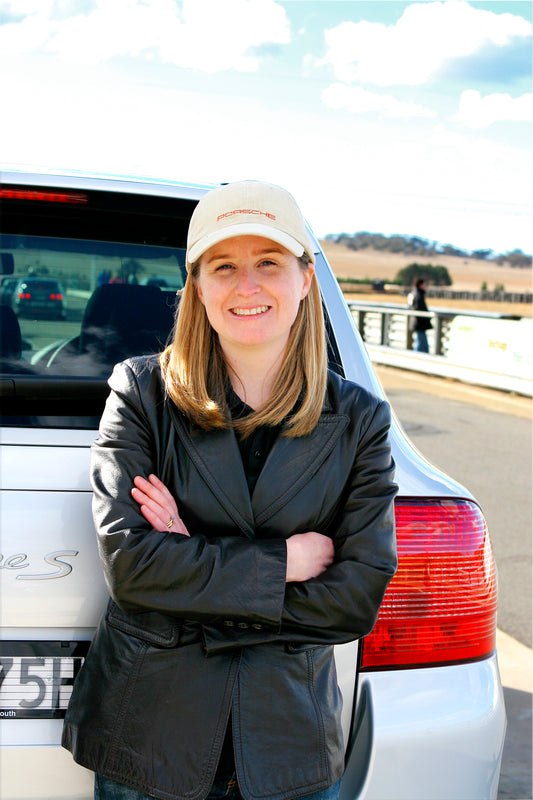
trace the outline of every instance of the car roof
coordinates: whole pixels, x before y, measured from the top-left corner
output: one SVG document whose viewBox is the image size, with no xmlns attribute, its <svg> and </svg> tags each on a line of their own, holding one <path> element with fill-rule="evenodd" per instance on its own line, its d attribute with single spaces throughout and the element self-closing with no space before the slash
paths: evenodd
<svg viewBox="0 0 533 800">
<path fill-rule="evenodd" d="M 39 185 L 48 187 L 111 191 L 135 194 L 149 194 L 195 200 L 199 200 L 206 192 L 221 184 L 196 184 L 159 178 L 137 177 L 99 173 L 54 170 L 48 172 L 33 168 L 28 170 L 9 169 L 0 169 L 3 183 L 25 186 Z"/>
</svg>

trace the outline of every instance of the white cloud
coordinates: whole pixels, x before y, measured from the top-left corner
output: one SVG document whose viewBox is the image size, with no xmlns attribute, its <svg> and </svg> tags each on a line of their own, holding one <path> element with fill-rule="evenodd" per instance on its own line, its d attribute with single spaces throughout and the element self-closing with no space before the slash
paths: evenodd
<svg viewBox="0 0 533 800">
<path fill-rule="evenodd" d="M 344 22 L 334 28 L 325 31 L 327 51 L 321 63 L 331 64 L 336 78 L 347 83 L 358 81 L 384 86 L 395 85 L 422 85 L 438 72 L 445 61 L 473 55 L 486 46 L 504 47 L 517 38 L 531 36 L 531 24 L 523 18 L 509 13 L 500 14 L 472 7 L 463 0 L 449 0 L 445 2 L 419 2 L 408 6 L 396 24 L 391 26 L 363 21 L 358 23 Z"/>
<path fill-rule="evenodd" d="M 44 10 L 47 14 L 52 12 L 53 0 L 4 0 L 0 7 L 1 18 L 8 19 L 13 16 L 18 17 L 24 16 Z"/>
<path fill-rule="evenodd" d="M 400 101 L 390 95 L 370 92 L 360 87 L 350 87 L 339 83 L 330 85 L 323 93 L 321 98 L 327 107 L 335 109 L 345 109 L 354 114 L 361 114 L 373 112 L 378 112 L 384 117 L 392 118 L 421 117 L 433 118 L 437 115 L 434 111 L 413 103 Z"/>
<path fill-rule="evenodd" d="M 482 97 L 477 90 L 464 90 L 461 95 L 458 112 L 452 119 L 470 128 L 477 129 L 485 128 L 498 121 L 533 121 L 533 94 L 529 93 L 513 99 L 509 94 L 493 94 Z"/>
<path fill-rule="evenodd" d="M 21 56 L 14 60 L 0 55 L 0 63 L 12 68 L 12 79 L 3 85 L 3 102 L 18 125 L 3 125 L 0 131 L 0 149 L 4 163 L 149 176 L 196 182 L 212 182 L 256 178 L 284 185 L 295 195 L 316 233 L 362 230 L 415 234 L 469 248 L 490 247 L 500 252 L 519 247 L 530 253 L 530 217 L 525 214 L 533 183 L 532 154 L 467 132 L 443 130 L 441 126 L 384 124 L 373 117 L 347 116 L 342 125 L 332 124 L 330 113 L 304 113 L 301 109 L 271 108 L 259 93 L 243 102 L 237 95 L 207 94 L 185 90 L 174 83 L 149 86 L 137 72 L 125 83 L 121 74 L 103 66 L 75 65 L 67 71 L 59 60 L 41 59 L 39 89 L 29 96 Z M 258 120 L 268 120 L 268 134 L 258 133 Z"/>
<path fill-rule="evenodd" d="M 98 0 L 89 13 L 78 13 L 60 20 L 53 16 L 53 5 L 50 1 L 37 4 L 31 0 L 24 0 L 29 14 L 20 22 L 14 21 L 0 27 L 0 51 L 7 53 L 23 53 L 48 52 L 68 61 L 91 64 L 117 56 L 153 58 L 178 66 L 193 68 L 207 72 L 229 69 L 252 72 L 258 69 L 259 59 L 253 52 L 264 44 L 287 44 L 291 38 L 289 22 L 284 8 L 273 0 L 184 0 L 179 5 L 173 0 Z M 16 1 L 11 4 L 13 14 L 21 15 Z"/>
</svg>

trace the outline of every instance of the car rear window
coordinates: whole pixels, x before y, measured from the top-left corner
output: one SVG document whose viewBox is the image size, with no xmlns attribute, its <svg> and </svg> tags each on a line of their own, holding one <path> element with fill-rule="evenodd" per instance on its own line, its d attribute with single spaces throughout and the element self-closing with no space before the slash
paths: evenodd
<svg viewBox="0 0 533 800">
<path fill-rule="evenodd" d="M 158 352 L 164 347 L 171 332 L 179 289 L 184 285 L 186 230 L 196 201 L 106 192 L 84 192 L 73 195 L 76 199 L 70 203 L 35 188 L 33 193 L 3 187 L 0 252 L 13 257 L 14 274 L 3 278 L 0 288 L 0 382 L 3 426 L 96 428 L 108 390 L 107 379 L 115 363 L 132 355 Z"/>
<path fill-rule="evenodd" d="M 197 201 L 189 198 L 112 191 L 55 189 L 4 184 L 0 187 L 1 215 L 0 262 L 14 266 L 13 274 L 3 275 L 0 285 L 0 424 L 11 427 L 96 429 L 109 391 L 107 381 L 114 364 L 130 356 L 161 352 L 171 334 L 179 292 L 186 278 L 185 259 L 188 224 Z M 328 314 L 325 308 L 330 367 L 342 374 L 341 362 Z"/>
</svg>

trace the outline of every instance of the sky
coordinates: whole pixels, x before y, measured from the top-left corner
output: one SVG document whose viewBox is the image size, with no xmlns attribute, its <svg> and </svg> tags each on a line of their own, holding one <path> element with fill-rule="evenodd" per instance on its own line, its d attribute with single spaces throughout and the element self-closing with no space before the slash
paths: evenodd
<svg viewBox="0 0 533 800">
<path fill-rule="evenodd" d="M 2 123 L 0 127 L 0 162 L 4 167 L 88 171 L 208 184 L 254 178 L 280 184 L 292 192 L 317 236 L 362 231 L 416 236 L 470 250 L 533 251 L 532 198 L 533 188 L 532 3 L 528 0 L 414 0 L 13 0 L 0 0 L 0 78 L 2 89 Z"/>
</svg>

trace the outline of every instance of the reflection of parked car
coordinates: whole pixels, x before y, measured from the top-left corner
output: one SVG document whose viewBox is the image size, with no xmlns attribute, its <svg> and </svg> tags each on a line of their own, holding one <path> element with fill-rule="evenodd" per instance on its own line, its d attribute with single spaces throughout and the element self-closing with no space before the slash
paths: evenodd
<svg viewBox="0 0 533 800">
<path fill-rule="evenodd" d="M 90 512 L 89 451 L 109 389 L 106 380 L 116 359 L 161 350 L 173 323 L 175 295 L 154 286 L 110 285 L 97 287 L 89 296 L 77 329 L 73 319 L 61 326 L 66 339 L 56 341 L 56 325 L 27 324 L 34 341 L 43 342 L 45 329 L 52 328 L 53 340 L 29 362 L 3 372 L 0 505 L 2 513 L 2 557 L 0 561 L 1 620 L 5 628 L 0 647 L 0 752 L 2 757 L 1 800 L 28 798 L 92 798 L 94 781 L 60 746 L 62 720 L 72 687 L 107 598 Z M 360 800 L 487 800 L 496 798 L 505 730 L 505 712 L 495 649 L 496 613 L 496 580 L 489 536 L 480 507 L 466 489 L 428 463 L 412 446 L 396 422 L 392 422 L 391 443 L 397 467 L 396 527 L 399 557 L 399 570 L 390 584 L 374 630 L 362 640 L 336 646 L 337 675 L 342 694 L 346 765 L 341 797 Z M 180 273 L 189 219 L 206 187 L 73 177 L 2 173 L 2 250 L 17 253 L 28 246 L 41 253 L 64 253 L 97 281 L 96 259 L 138 259 L 154 275 Z M 384 395 L 333 272 L 314 237 L 317 271 L 329 334 L 330 368 L 380 396 Z M 137 654 L 166 659 L 169 647 L 188 647 L 192 621 L 179 625 L 179 608 L 168 612 L 139 614 Z M 154 454 L 154 463 L 162 466 L 181 440 L 177 422 L 166 447 Z M 309 693 L 314 693 L 313 650 L 296 647 L 293 656 L 309 663 Z M 121 702 L 127 704 L 136 684 L 134 670 Z M 248 636 L 236 625 L 220 636 Z M 130 736 L 118 714 L 116 736 Z M 121 627 L 123 618 L 111 617 L 109 624 Z M 234 702 L 239 703 L 239 686 L 235 682 Z M 213 472 L 213 486 L 225 476 Z M 293 708 L 286 707 L 288 729 Z M 174 701 L 162 692 L 161 703 Z M 146 414 L 146 436 L 152 422 Z M 238 519 L 231 535 L 239 535 Z M 150 740 L 153 729 L 142 732 Z"/>
<path fill-rule="evenodd" d="M 26 278 L 17 284 L 16 288 L 12 295 L 11 300 L 12 307 L 19 316 L 30 315 L 41 315 L 61 319 L 65 317 L 65 303 L 63 290 L 58 280 L 43 278 Z"/>
<path fill-rule="evenodd" d="M 0 304 L 7 305 L 11 306 L 12 296 L 14 291 L 16 287 L 20 280 L 20 278 L 7 277 L 2 280 L 0 288 Z"/>
</svg>

